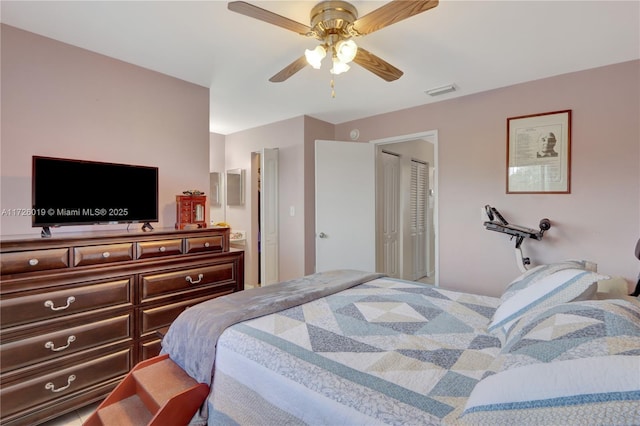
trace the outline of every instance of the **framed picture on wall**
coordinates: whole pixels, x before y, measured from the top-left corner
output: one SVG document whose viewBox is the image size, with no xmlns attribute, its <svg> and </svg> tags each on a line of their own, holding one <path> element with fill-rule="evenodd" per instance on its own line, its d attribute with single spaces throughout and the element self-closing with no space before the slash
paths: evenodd
<svg viewBox="0 0 640 426">
<path fill-rule="evenodd" d="M 571 139 L 571 110 L 558 111 L 507 118 L 507 179 L 506 190 L 507 194 L 524 193 L 545 193 L 566 194 L 570 193 Z"/>
</svg>

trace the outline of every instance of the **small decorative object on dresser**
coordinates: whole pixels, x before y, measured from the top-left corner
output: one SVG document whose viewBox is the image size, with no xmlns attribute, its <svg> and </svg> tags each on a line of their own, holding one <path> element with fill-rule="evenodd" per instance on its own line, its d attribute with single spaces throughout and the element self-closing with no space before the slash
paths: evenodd
<svg viewBox="0 0 640 426">
<path fill-rule="evenodd" d="M 205 217 L 206 195 L 202 195 L 201 191 L 186 191 L 183 193 L 189 195 L 176 195 L 176 220 L 175 229 L 188 229 L 207 228 L 207 223 Z"/>
<path fill-rule="evenodd" d="M 157 331 L 170 325 L 178 315 L 188 307 L 209 299 L 244 289 L 244 251 L 230 249 L 228 227 L 190 230 L 156 229 L 150 232 L 136 231 L 108 231 L 58 234 L 46 239 L 35 236 L 8 236 L 0 238 L 0 329 L 0 398 L 2 402 L 0 425 L 35 425 L 104 398 L 138 362 L 157 356 L 161 348 Z"/>
</svg>

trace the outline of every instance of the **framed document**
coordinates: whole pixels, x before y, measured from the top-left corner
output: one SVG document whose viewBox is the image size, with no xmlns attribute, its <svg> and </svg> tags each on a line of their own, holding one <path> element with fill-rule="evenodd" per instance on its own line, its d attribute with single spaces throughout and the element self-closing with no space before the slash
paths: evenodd
<svg viewBox="0 0 640 426">
<path fill-rule="evenodd" d="M 566 194 L 570 193 L 571 122 L 571 110 L 566 110 L 507 118 L 507 175 L 506 190 L 507 194 L 522 193 L 547 193 Z"/>
</svg>

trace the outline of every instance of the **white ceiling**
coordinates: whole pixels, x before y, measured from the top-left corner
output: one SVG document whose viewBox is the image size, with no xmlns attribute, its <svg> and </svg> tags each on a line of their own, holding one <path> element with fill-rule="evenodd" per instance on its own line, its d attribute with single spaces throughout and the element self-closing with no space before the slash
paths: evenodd
<svg viewBox="0 0 640 426">
<path fill-rule="evenodd" d="M 4 23 L 210 88 L 210 131 L 227 134 L 304 114 L 335 124 L 373 115 L 466 95 L 536 79 L 640 58 L 640 1 L 471 1 L 441 0 L 437 7 L 356 40 L 360 45 L 405 72 L 399 80 L 389 83 L 354 64 L 348 73 L 336 77 L 336 98 L 331 98 L 329 64 L 318 70 L 307 67 L 282 83 L 270 83 L 268 79 L 318 43 L 290 31 L 229 11 L 225 1 L 1 1 L 0 20 Z M 308 25 L 308 12 L 317 1 L 249 1 L 255 5 Z M 457 92 L 433 98 L 425 94 L 424 90 L 452 83 L 458 88 Z M 353 1 L 361 16 L 384 4 L 379 1 Z"/>
</svg>

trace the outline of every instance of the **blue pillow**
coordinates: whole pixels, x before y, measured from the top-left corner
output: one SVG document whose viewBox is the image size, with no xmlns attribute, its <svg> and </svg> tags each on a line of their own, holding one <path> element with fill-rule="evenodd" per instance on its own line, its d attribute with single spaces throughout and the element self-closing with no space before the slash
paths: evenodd
<svg viewBox="0 0 640 426">
<path fill-rule="evenodd" d="M 597 291 L 597 282 L 610 277 L 582 269 L 564 268 L 538 279 L 532 284 L 521 288 L 517 291 L 512 291 L 510 296 L 499 305 L 487 330 L 502 339 L 509 329 L 520 317 L 529 312 L 559 304 L 577 300 L 586 300 L 594 297 Z"/>
</svg>

